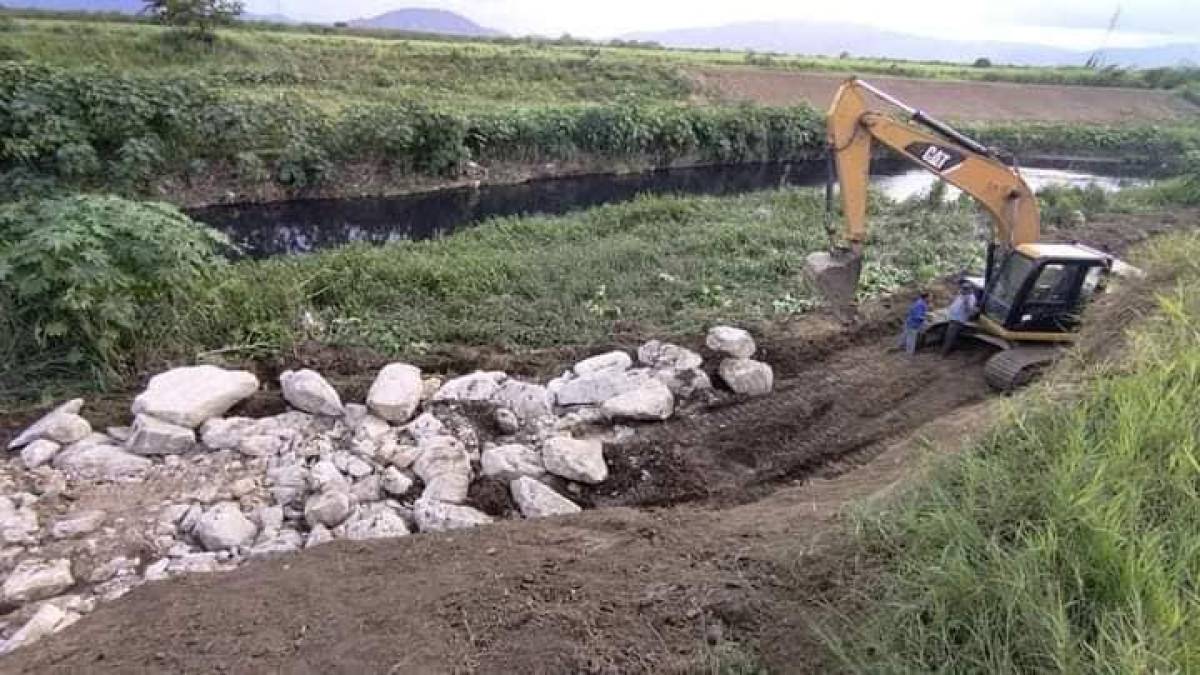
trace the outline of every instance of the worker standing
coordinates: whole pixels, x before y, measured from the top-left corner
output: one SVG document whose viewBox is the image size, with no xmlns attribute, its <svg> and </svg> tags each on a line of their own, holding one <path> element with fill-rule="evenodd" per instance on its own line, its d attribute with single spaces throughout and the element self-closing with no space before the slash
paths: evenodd
<svg viewBox="0 0 1200 675">
<path fill-rule="evenodd" d="M 898 342 L 898 348 L 902 349 L 911 355 L 916 353 L 918 339 L 921 330 L 924 326 L 928 310 L 929 292 L 921 292 L 919 296 L 910 307 L 901 333 Z"/>
<path fill-rule="evenodd" d="M 941 350 L 942 357 L 948 355 L 953 349 L 964 326 L 975 314 L 977 305 L 974 290 L 969 282 L 961 282 L 959 288 L 959 292 L 951 304 L 948 313 L 949 322 L 947 326 Z"/>
</svg>

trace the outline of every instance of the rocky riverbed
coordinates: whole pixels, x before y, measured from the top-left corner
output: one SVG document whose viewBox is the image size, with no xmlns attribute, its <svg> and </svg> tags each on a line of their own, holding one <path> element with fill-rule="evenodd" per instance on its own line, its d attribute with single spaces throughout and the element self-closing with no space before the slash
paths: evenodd
<svg viewBox="0 0 1200 675">
<path fill-rule="evenodd" d="M 64 403 L 13 439 L 8 460 L 0 465 L 0 570 L 4 575 L 0 601 L 0 653 L 63 629 L 102 602 L 117 599 L 140 584 L 179 575 L 230 570 L 254 558 L 286 555 L 333 540 L 388 538 L 483 525 L 501 517 L 538 518 L 576 513 L 585 486 L 602 486 L 609 475 L 604 446 L 636 438 L 637 426 L 665 420 L 719 397 L 709 373 L 714 371 L 727 391 L 748 396 L 769 394 L 774 383 L 770 366 L 752 359 L 756 349 L 752 336 L 740 329 L 719 326 L 708 333 L 707 347 L 722 357 L 716 368 L 706 372 L 701 355 L 676 345 L 651 341 L 632 354 L 616 351 L 586 359 L 546 384 L 522 381 L 500 372 L 477 372 L 446 381 L 399 362 L 381 369 L 362 404 L 346 402 L 320 374 L 308 369 L 281 374 L 278 390 L 291 409 L 281 414 L 258 419 L 226 415 L 262 385 L 252 373 L 201 365 L 176 369 L 157 375 L 133 402 L 130 426 L 93 430 L 82 398 Z"/>
</svg>

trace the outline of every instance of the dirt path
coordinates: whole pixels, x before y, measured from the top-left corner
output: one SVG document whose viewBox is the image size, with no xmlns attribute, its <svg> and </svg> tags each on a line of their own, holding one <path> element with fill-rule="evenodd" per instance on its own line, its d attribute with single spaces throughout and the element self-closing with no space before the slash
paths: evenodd
<svg viewBox="0 0 1200 675">
<path fill-rule="evenodd" d="M 1109 123 L 1173 120 L 1200 114 L 1200 109 L 1170 91 L 1100 87 L 956 81 L 870 76 L 868 80 L 901 99 L 937 115 L 960 120 L 1026 120 Z M 847 75 L 740 68 L 698 70 L 694 74 L 701 86 L 721 97 L 734 100 L 749 100 L 768 105 L 792 105 L 808 103 L 824 110 Z"/>
</svg>

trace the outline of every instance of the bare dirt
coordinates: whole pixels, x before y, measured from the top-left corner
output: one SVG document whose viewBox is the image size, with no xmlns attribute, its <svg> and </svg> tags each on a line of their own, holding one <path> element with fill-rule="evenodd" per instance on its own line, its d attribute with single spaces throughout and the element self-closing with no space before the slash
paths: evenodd
<svg viewBox="0 0 1200 675">
<path fill-rule="evenodd" d="M 1170 91 L 1102 87 L 959 81 L 873 76 L 866 78 L 891 94 L 936 115 L 950 119 L 988 121 L 1028 120 L 1033 121 L 1113 123 L 1179 119 L 1200 114 L 1200 109 Z M 695 71 L 694 75 L 702 87 L 717 97 L 733 100 L 747 100 L 770 105 L 793 105 L 808 103 L 820 109 L 826 108 L 846 75 L 742 68 L 712 68 Z"/>
<path fill-rule="evenodd" d="M 983 348 L 964 348 L 945 359 L 928 352 L 912 357 L 889 350 L 906 298 L 871 303 L 853 325 L 825 315 L 759 327 L 761 357 L 777 370 L 776 393 L 760 400 L 730 397 L 665 424 L 642 426 L 632 442 L 606 446 L 611 480 L 580 498 L 598 508 L 564 519 L 509 521 L 478 529 L 366 543 L 342 541 L 272 561 L 256 561 L 227 574 L 190 576 L 145 585 L 43 642 L 0 659 L 1 672 L 238 672 L 539 673 L 714 672 L 741 654 L 754 654 L 770 672 L 825 672 L 838 666 L 821 646 L 818 632 L 870 591 L 873 567 L 848 541 L 843 519 L 847 506 L 888 495 L 923 466 L 922 451 L 952 452 L 971 442 L 1004 407 L 982 381 Z M 1121 216 L 1091 225 L 1077 237 L 1118 250 L 1151 233 L 1197 222 L 1191 211 L 1174 220 L 1158 216 Z M 513 508 L 502 486 L 480 483 L 471 499 L 495 514 Z M 522 357 L 531 372 L 552 367 L 552 357 Z"/>
</svg>

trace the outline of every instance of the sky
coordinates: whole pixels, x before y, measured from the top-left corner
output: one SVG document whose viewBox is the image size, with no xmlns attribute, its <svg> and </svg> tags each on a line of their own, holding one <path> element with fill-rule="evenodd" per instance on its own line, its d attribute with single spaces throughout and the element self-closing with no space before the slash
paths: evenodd
<svg viewBox="0 0 1200 675">
<path fill-rule="evenodd" d="M 636 31 L 699 27 L 749 21 L 789 21 L 850 22 L 944 39 L 1035 42 L 1068 48 L 1088 50 L 1102 47 L 1143 46 L 1176 42 L 1200 42 L 1200 0 L 855 0 L 847 3 L 816 0 L 606 0 L 600 2 L 572 0 L 309 0 L 246 0 L 247 11 L 263 14 L 281 13 L 300 20 L 331 21 L 365 17 L 404 7 L 427 7 L 453 10 L 485 26 L 516 35 L 533 34 L 555 36 L 565 33 L 586 38 L 609 38 Z M 1107 24 L 1119 6 L 1118 30 L 1108 36 Z"/>
</svg>

